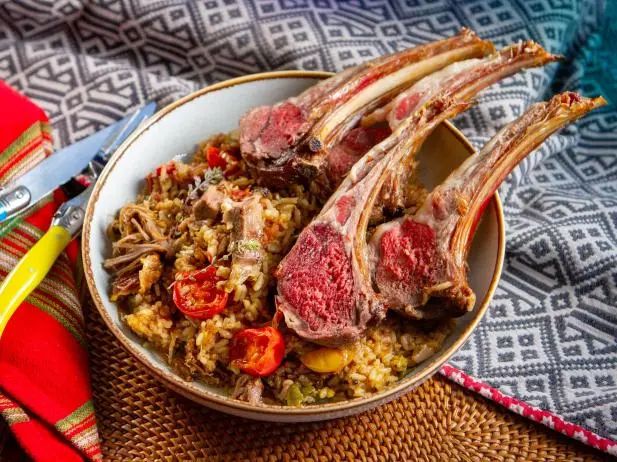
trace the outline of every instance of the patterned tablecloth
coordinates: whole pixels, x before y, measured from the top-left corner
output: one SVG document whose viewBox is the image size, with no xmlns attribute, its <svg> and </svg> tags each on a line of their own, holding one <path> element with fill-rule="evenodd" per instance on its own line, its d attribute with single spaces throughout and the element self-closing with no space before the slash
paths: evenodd
<svg viewBox="0 0 617 462">
<path fill-rule="evenodd" d="M 360 1 L 339 4 L 333 0 L 265 0 L 261 1 L 211 0 L 197 2 L 105 0 L 91 2 L 72 0 L 0 1 L 0 77 L 38 102 L 49 113 L 60 145 L 71 143 L 114 121 L 149 98 L 163 105 L 210 83 L 257 71 L 296 68 L 335 71 L 388 52 L 454 34 L 462 26 L 468 26 L 498 45 L 529 38 L 566 57 L 563 62 L 516 75 L 482 93 L 477 106 L 454 122 L 479 147 L 499 128 L 520 114 L 527 105 L 564 89 L 580 90 L 587 96 L 603 94 L 611 104 L 553 138 L 511 175 L 500 191 L 505 207 L 508 238 L 503 276 L 489 312 L 468 343 L 443 371 L 447 376 L 549 426 L 609 452 L 617 451 L 605 438 L 617 440 L 617 138 L 616 83 L 617 61 L 613 49 L 617 36 L 609 18 L 617 12 L 617 3 L 598 0 L 471 1 L 455 0 Z M 524 403 L 551 412 L 541 414 Z"/>
</svg>

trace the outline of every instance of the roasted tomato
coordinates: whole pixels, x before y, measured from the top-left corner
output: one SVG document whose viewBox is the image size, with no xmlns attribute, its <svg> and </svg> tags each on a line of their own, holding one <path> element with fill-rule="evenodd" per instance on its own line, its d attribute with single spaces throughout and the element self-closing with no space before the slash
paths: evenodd
<svg viewBox="0 0 617 462">
<path fill-rule="evenodd" d="M 232 339 L 230 346 L 229 355 L 232 365 L 238 368 L 243 372 L 252 376 L 266 376 L 272 374 L 282 362 L 285 351 L 285 346 L 283 338 L 279 330 L 270 326 L 246 329 L 236 333 Z"/>
<path fill-rule="evenodd" d="M 249 189 L 237 189 L 232 191 L 231 190 L 231 195 L 232 199 L 236 201 L 240 201 L 247 197 L 252 193 Z"/>
<path fill-rule="evenodd" d="M 221 152 L 219 148 L 213 146 L 209 146 L 206 150 L 206 158 L 208 165 L 212 168 L 219 167 L 223 170 L 225 170 L 227 163 L 223 156 L 222 156 Z"/>
<path fill-rule="evenodd" d="M 208 266 L 207 268 L 193 272 L 183 273 L 180 276 L 174 283 L 173 288 L 173 300 L 178 309 L 187 316 L 198 319 L 208 319 L 224 310 L 228 300 L 228 294 L 223 290 L 217 288 L 216 283 L 222 279 L 216 275 L 217 270 L 215 266 Z"/>
<path fill-rule="evenodd" d="M 154 188 L 155 179 L 156 180 L 162 176 L 164 171 L 168 176 L 173 174 L 176 170 L 175 163 L 171 162 L 169 163 L 158 166 L 155 171 L 150 173 L 146 176 L 146 180 L 148 187 L 148 191 L 152 192 Z"/>
</svg>

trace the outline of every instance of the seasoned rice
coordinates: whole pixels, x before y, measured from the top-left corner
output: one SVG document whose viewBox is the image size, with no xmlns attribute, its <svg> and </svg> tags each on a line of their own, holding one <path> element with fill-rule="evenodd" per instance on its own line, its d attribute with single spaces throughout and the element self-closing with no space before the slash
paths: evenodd
<svg viewBox="0 0 617 462">
<path fill-rule="evenodd" d="M 187 380 L 198 380 L 224 388 L 235 397 L 251 401 L 251 394 L 246 392 L 246 384 L 255 382 L 230 364 L 229 355 L 230 340 L 236 332 L 248 327 L 259 327 L 272 320 L 274 283 L 272 273 L 300 232 L 318 212 L 321 205 L 316 195 L 299 184 L 286 189 L 268 190 L 257 186 L 239 157 L 235 158 L 231 172 L 209 167 L 205 155 L 207 149 L 214 146 L 234 157 L 238 152 L 237 136 L 233 134 L 216 135 L 202 144 L 189 162 L 173 161 L 149 175 L 143 191 L 134 202 L 122 208 L 107 230 L 114 249 L 108 268 L 115 275 L 111 290 L 113 300 L 117 301 L 123 322 L 151 348 L 156 349 L 178 374 Z M 451 328 L 451 322 L 418 323 L 389 315 L 384 321 L 369 328 L 365 336 L 353 344 L 343 347 L 350 360 L 339 372 L 323 374 L 313 372 L 300 362 L 299 356 L 319 347 L 283 330 L 286 346 L 286 358 L 274 374 L 257 380 L 263 389 L 262 401 L 297 406 L 364 396 L 381 390 L 403 377 L 409 369 L 437 351 Z M 188 318 L 174 306 L 171 295 L 171 288 L 177 273 L 197 270 L 212 264 L 217 265 L 218 287 L 229 293 L 229 301 L 224 311 L 206 320 Z M 255 198 L 261 208 L 264 225 L 263 257 L 256 272 L 245 278 L 236 274 L 232 264 L 232 223 L 226 217 L 234 200 Z M 219 216 L 198 220 L 190 211 L 190 207 L 211 183 L 225 195 Z M 143 245 L 143 254 L 132 259 L 133 245 Z"/>
</svg>

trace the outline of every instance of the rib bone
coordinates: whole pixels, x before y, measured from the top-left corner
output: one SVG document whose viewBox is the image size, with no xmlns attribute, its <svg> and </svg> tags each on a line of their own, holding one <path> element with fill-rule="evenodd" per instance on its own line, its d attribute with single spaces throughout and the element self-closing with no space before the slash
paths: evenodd
<svg viewBox="0 0 617 462">
<path fill-rule="evenodd" d="M 388 115 L 388 123 L 393 130 L 415 110 L 436 94 L 446 97 L 454 95 L 464 100 L 504 78 L 526 68 L 540 66 L 560 58 L 549 53 L 536 43 L 531 41 L 525 41 L 505 48 L 491 56 L 481 59 L 473 59 L 453 64 L 442 70 L 423 79 L 393 100 Z M 410 176 L 414 173 L 411 157 L 393 167 L 383 190 L 380 203 L 389 212 L 405 209 L 412 205 L 405 193 Z"/>
<path fill-rule="evenodd" d="M 468 29 L 463 29 L 459 34 L 453 37 L 386 56 L 345 71 L 309 89 L 300 95 L 273 106 L 255 107 L 240 120 L 240 142 L 243 157 L 264 184 L 286 184 L 297 178 L 314 178 L 323 167 L 329 148 L 335 144 L 368 112 L 383 104 L 419 79 L 456 61 L 485 55 L 493 51 L 492 44 L 479 38 Z"/>
<path fill-rule="evenodd" d="M 302 337 L 323 343 L 334 344 L 352 340 L 361 334 L 370 320 L 383 318 L 386 310 L 380 297 L 372 290 L 366 251 L 366 229 L 372 206 L 378 195 L 391 159 L 395 161 L 410 152 L 415 152 L 433 129 L 440 123 L 464 109 L 468 105 L 447 100 L 437 99 L 410 117 L 388 138 L 371 150 L 360 162 L 373 167 L 363 169 L 364 176 L 348 188 L 337 192 L 336 196 L 302 232 L 295 245 L 279 265 L 276 272 L 278 283 L 277 309 L 284 314 L 287 326 L 293 329 Z"/>
<path fill-rule="evenodd" d="M 449 97 L 464 101 L 468 101 L 481 90 L 505 77 L 527 67 L 538 66 L 559 59 L 534 42 L 528 41 L 504 48 L 493 55 L 482 59 L 472 59 L 452 64 L 441 70 L 422 79 L 395 99 L 388 113 L 399 114 L 392 123 L 392 129 L 396 129 L 405 118 L 432 99 Z M 382 189 L 379 204 L 390 211 L 404 207 L 407 201 L 404 192 L 404 186 L 412 173 L 414 156 L 411 152 L 398 163 L 390 163 L 388 176 Z M 331 200 L 336 197 L 338 193 L 361 179 L 375 162 L 358 161 L 352 168 Z"/>
<path fill-rule="evenodd" d="M 484 208 L 502 181 L 517 164 L 554 132 L 592 110 L 607 103 L 603 98 L 587 99 L 572 92 L 554 96 L 549 102 L 535 104 L 521 117 L 504 128 L 477 154 L 470 157 L 430 194 L 415 215 L 406 217 L 378 226 L 369 244 L 374 282 L 387 306 L 413 318 L 419 319 L 461 315 L 472 309 L 475 303 L 475 295 L 468 284 L 466 259 L 473 233 Z"/>
<path fill-rule="evenodd" d="M 390 129 L 394 129 L 417 108 L 436 95 L 447 96 L 460 92 L 462 88 L 471 95 L 505 77 L 525 68 L 542 65 L 559 58 L 547 52 L 539 45 L 531 41 L 526 41 L 507 47 L 492 55 L 481 59 L 470 59 L 454 63 L 436 72 L 425 77 L 406 90 L 385 106 L 364 117 L 360 126 L 348 131 L 347 135 L 339 142 L 331 148 L 327 146 L 328 154 L 325 158 L 327 164 L 317 179 L 324 196 L 328 195 L 341 181 L 354 163 L 374 145 L 385 137 Z M 410 176 L 414 173 L 413 165 L 403 162 L 397 166 L 387 181 L 382 194 L 381 205 L 390 213 L 413 206 L 406 198 L 406 187 L 409 183 Z M 385 125 L 386 120 L 390 125 Z"/>
</svg>

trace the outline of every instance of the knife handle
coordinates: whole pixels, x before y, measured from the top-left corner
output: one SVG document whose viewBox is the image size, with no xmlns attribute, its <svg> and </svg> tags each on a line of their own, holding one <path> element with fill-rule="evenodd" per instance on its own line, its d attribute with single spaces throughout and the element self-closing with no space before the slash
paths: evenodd
<svg viewBox="0 0 617 462">
<path fill-rule="evenodd" d="M 11 316 L 27 296 L 37 287 L 47 274 L 60 254 L 65 248 L 72 238 L 70 232 L 61 226 L 51 226 L 43 236 L 22 258 L 4 280 L 0 286 L 0 338 Z"/>
<path fill-rule="evenodd" d="M 28 206 L 31 199 L 31 194 L 27 187 L 23 186 L 18 186 L 10 189 L 0 190 L 0 222 L 1 222 Z"/>
</svg>

